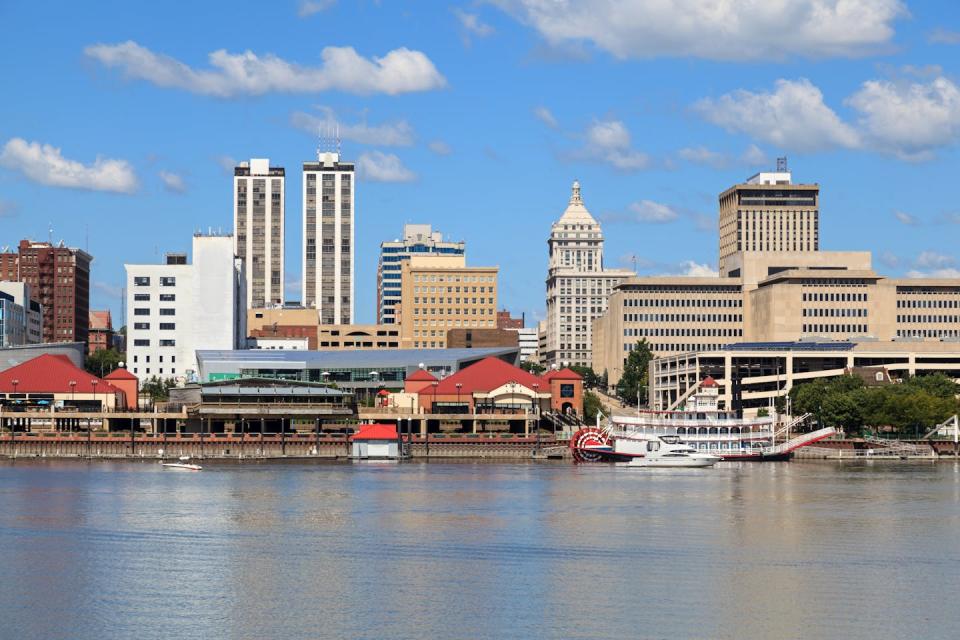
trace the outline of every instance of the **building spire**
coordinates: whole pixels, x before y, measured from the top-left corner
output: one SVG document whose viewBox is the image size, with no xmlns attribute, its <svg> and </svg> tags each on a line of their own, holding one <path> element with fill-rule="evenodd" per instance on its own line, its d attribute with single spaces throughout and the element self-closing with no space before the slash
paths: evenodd
<svg viewBox="0 0 960 640">
<path fill-rule="evenodd" d="M 571 198 L 569 202 L 570 205 L 583 205 L 580 190 L 580 184 L 578 180 L 574 180 L 572 187 L 572 193 Z"/>
</svg>

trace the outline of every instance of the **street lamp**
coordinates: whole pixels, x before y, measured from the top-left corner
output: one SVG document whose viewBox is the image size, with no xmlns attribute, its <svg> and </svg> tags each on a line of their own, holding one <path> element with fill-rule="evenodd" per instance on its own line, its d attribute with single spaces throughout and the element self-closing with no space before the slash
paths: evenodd
<svg viewBox="0 0 960 640">
<path fill-rule="evenodd" d="M 11 382 L 14 391 L 14 395 L 18 394 L 17 393 L 17 388 L 19 384 L 19 379 L 12 379 Z M 11 422 L 11 438 L 15 438 L 15 427 Z M 15 451 L 15 445 L 14 447 L 14 453 Z"/>
<path fill-rule="evenodd" d="M 99 380 L 93 379 L 92 378 L 91 383 L 93 390 L 93 400 L 95 403 L 97 399 L 96 396 L 96 388 Z M 90 426 L 88 423 L 88 436 L 89 434 Z M 102 410 L 102 403 L 101 405 L 101 412 Z"/>
<path fill-rule="evenodd" d="M 536 440 L 536 447 L 535 451 L 539 454 L 540 444 L 540 400 L 538 395 L 540 386 L 539 383 L 533 383 L 535 406 L 535 418 Z"/>
<path fill-rule="evenodd" d="M 458 411 L 460 411 L 461 405 L 461 401 L 460 399 L 461 395 L 462 383 L 456 383 L 457 395 L 457 403 Z"/>
<path fill-rule="evenodd" d="M 70 380 L 69 385 L 71 389 L 71 406 L 75 407 L 75 388 L 77 384 L 77 380 Z M 72 435 L 72 420 L 71 418 L 69 429 Z"/>
</svg>

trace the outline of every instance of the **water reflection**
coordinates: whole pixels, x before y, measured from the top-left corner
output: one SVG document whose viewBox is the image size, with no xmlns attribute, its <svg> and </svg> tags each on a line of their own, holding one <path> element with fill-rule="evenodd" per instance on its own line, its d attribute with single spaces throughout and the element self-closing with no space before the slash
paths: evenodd
<svg viewBox="0 0 960 640">
<path fill-rule="evenodd" d="M 11 586 L 0 600 L 0 619 L 21 638 L 281 638 L 347 637 L 580 638 L 682 637 L 721 638 L 952 637 L 957 618 L 945 601 L 960 588 L 960 472 L 955 464 L 850 463 L 721 464 L 712 470 L 642 470 L 604 465 L 445 463 L 391 465 L 212 463 L 200 474 L 171 472 L 151 463 L 0 462 L 0 583 Z"/>
</svg>

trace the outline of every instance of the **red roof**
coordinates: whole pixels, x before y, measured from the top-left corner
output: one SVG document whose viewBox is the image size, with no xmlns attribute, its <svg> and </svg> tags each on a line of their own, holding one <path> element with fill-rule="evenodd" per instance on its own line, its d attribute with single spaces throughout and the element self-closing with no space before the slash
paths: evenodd
<svg viewBox="0 0 960 640">
<path fill-rule="evenodd" d="M 418 369 L 417 371 L 410 375 L 405 378 L 405 381 L 428 381 L 432 382 L 438 379 L 428 371 L 424 369 Z"/>
<path fill-rule="evenodd" d="M 109 374 L 104 377 L 105 380 L 138 380 L 137 376 L 136 376 L 131 373 L 126 369 L 122 368 L 118 368 Z"/>
<path fill-rule="evenodd" d="M 701 383 L 701 387 L 710 388 L 719 386 L 713 377 L 707 376 Z"/>
<path fill-rule="evenodd" d="M 366 425 L 361 425 L 359 432 L 350 436 L 350 441 L 363 440 L 397 440 L 398 435 L 395 426 L 391 424 L 370 424 Z"/>
<path fill-rule="evenodd" d="M 18 380 L 15 393 L 69 393 L 73 391 L 80 393 L 90 393 L 95 390 L 99 393 L 123 393 L 108 382 L 76 367 L 67 356 L 61 355 L 45 354 L 0 372 L 0 392 L 9 393 L 14 392 L 13 380 Z M 70 386 L 70 380 L 77 383 L 75 387 Z"/>
<path fill-rule="evenodd" d="M 487 392 L 500 387 L 509 382 L 515 382 L 533 391 L 535 384 L 539 387 L 544 387 L 543 380 L 524 370 L 509 364 L 495 357 L 488 357 L 465 368 L 441 381 L 435 389 L 436 394 L 454 395 L 458 393 L 457 383 L 461 384 L 460 393 Z"/>
<path fill-rule="evenodd" d="M 111 315 L 109 310 L 104 310 L 100 311 L 89 311 L 89 330 L 112 330 L 112 324 Z"/>
<path fill-rule="evenodd" d="M 582 376 L 581 376 L 569 368 L 565 368 L 560 370 L 552 370 L 542 376 L 542 380 L 549 381 L 553 379 L 570 380 L 582 380 Z"/>
</svg>

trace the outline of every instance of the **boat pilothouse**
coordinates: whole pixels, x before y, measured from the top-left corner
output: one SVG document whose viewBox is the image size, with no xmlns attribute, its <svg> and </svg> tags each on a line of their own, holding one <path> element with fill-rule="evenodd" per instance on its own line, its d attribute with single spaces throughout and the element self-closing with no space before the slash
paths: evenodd
<svg viewBox="0 0 960 640">
<path fill-rule="evenodd" d="M 644 411 L 632 416 L 612 416 L 605 427 L 592 427 L 580 430 L 569 442 L 574 458 L 579 462 L 598 461 L 626 461 L 647 455 L 647 442 L 666 436 L 673 436 L 700 453 L 718 456 L 724 460 L 757 460 L 788 459 L 791 453 L 777 451 L 774 445 L 774 419 L 767 417 L 741 418 L 733 411 L 719 409 L 719 385 L 710 376 L 702 381 L 697 390 L 687 401 L 683 411 Z"/>
</svg>

